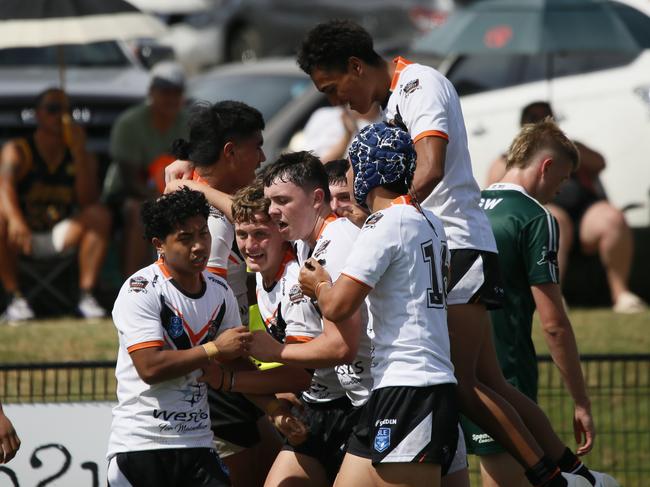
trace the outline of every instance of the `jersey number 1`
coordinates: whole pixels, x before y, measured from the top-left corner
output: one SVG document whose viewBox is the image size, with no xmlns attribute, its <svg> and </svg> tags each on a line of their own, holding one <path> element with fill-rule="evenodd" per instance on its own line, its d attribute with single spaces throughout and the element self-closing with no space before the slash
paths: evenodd
<svg viewBox="0 0 650 487">
<path fill-rule="evenodd" d="M 444 283 L 444 276 L 442 267 L 446 262 L 445 256 L 447 251 L 446 244 L 442 243 L 440 261 L 437 262 L 433 242 L 430 240 L 421 244 L 421 248 L 424 261 L 429 268 L 431 287 L 427 288 L 427 306 L 430 308 L 441 308 L 445 306 L 446 287 Z"/>
</svg>

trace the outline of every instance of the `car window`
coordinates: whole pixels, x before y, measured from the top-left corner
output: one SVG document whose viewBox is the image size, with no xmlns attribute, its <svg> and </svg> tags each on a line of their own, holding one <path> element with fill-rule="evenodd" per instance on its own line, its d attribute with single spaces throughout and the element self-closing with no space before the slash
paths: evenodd
<svg viewBox="0 0 650 487">
<path fill-rule="evenodd" d="M 189 86 L 188 94 L 191 99 L 198 101 L 204 100 L 212 103 L 223 100 L 232 100 L 241 101 L 258 109 L 262 114 L 265 120 L 269 121 L 276 113 L 290 101 L 303 93 L 310 85 L 310 80 L 303 76 L 295 76 L 251 74 L 249 75 L 231 75 L 216 77 L 207 77 L 197 80 Z"/>
<path fill-rule="evenodd" d="M 524 57 L 517 55 L 469 55 L 461 57 L 456 61 L 447 74 L 448 79 L 452 82 L 460 96 L 483 92 L 514 85 L 520 82 L 523 67 Z"/>
<path fill-rule="evenodd" d="M 85 44 L 79 44 L 60 46 L 13 48 L 0 50 L 0 66 L 59 66 L 61 52 L 66 66 L 95 67 L 117 67 L 128 66 L 130 62 L 117 43 L 112 41 Z"/>
<path fill-rule="evenodd" d="M 549 56 L 540 54 L 535 56 L 506 54 L 496 55 L 468 55 L 460 57 L 451 67 L 447 75 L 460 96 L 480 93 L 488 91 L 546 79 L 587 73 L 624 66 L 632 62 L 638 55 L 637 53 L 615 53 L 566 53 Z"/>
</svg>

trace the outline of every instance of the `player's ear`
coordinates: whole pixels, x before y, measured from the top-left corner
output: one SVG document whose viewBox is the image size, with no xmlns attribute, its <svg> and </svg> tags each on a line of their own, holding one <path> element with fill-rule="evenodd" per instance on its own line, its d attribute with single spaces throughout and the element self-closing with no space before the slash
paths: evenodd
<svg viewBox="0 0 650 487">
<path fill-rule="evenodd" d="M 353 56 L 351 56 L 348 60 L 348 72 L 356 75 L 359 76 L 362 74 L 363 69 L 363 65 L 361 59 L 357 57 Z"/>
<path fill-rule="evenodd" d="M 540 171 L 543 175 L 544 174 L 552 167 L 553 163 L 554 162 L 552 157 L 550 156 L 546 156 L 542 161 L 540 167 Z"/>
<path fill-rule="evenodd" d="M 315 188 L 312 193 L 313 197 L 314 205 L 315 207 L 322 206 L 323 203 L 324 205 L 325 194 L 323 189 L 321 188 Z"/>
<path fill-rule="evenodd" d="M 222 155 L 227 158 L 229 158 L 233 156 L 235 151 L 235 143 L 232 141 L 227 141 L 224 145 L 223 149 L 222 150 Z"/>
<path fill-rule="evenodd" d="M 164 254 L 163 244 L 164 242 L 160 239 L 157 237 L 153 237 L 151 241 L 152 245 L 153 244 L 157 251 L 160 255 Z"/>
</svg>

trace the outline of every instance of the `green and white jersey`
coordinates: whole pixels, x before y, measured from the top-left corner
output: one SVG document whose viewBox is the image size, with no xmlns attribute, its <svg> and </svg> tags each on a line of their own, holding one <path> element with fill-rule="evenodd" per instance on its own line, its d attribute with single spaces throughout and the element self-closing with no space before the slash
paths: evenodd
<svg viewBox="0 0 650 487">
<path fill-rule="evenodd" d="M 531 339 L 532 321 L 535 305 L 530 286 L 548 283 L 559 283 L 559 272 L 557 258 L 559 232 L 556 220 L 544 206 L 527 194 L 522 186 L 506 183 L 496 183 L 482 191 L 480 205 L 485 211 L 492 226 L 499 254 L 499 262 L 504 290 L 504 307 L 491 313 L 498 358 L 505 377 L 516 387 L 531 397 L 536 397 L 537 387 L 537 366 L 535 349 Z"/>
</svg>

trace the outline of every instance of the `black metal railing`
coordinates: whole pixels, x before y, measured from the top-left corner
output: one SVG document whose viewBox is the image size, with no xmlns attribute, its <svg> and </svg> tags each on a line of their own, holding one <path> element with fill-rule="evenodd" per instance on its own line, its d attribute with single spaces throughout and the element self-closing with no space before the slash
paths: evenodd
<svg viewBox="0 0 650 487">
<path fill-rule="evenodd" d="M 597 436 L 594 450 L 584 459 L 590 468 L 605 471 L 615 476 L 624 487 L 645 487 L 650 477 L 650 354 L 636 355 L 585 355 L 581 357 L 586 381 L 592 402 L 592 409 L 597 428 Z M 0 365 L 0 400 L 4 403 L 71 402 L 84 401 L 115 401 L 116 380 L 114 374 L 115 362 L 72 362 L 66 363 L 13 364 Z M 574 446 L 572 422 L 573 414 L 573 403 L 562 383 L 560 375 L 548 356 L 539 357 L 539 403 L 549 416 L 556 430 L 569 446 Z M 471 467 L 472 485 L 480 485 L 476 460 L 472 458 L 470 462 Z"/>
</svg>

